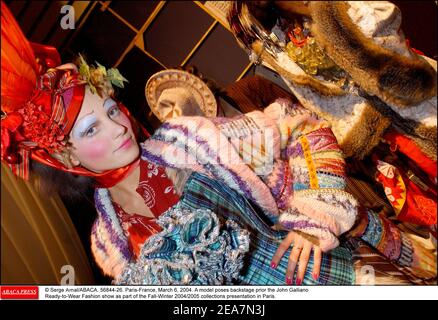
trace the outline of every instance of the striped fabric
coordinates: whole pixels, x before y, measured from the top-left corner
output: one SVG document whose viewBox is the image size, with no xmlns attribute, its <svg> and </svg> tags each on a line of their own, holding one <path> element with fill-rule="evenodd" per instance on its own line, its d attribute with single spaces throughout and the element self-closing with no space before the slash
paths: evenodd
<svg viewBox="0 0 438 320">
<path fill-rule="evenodd" d="M 21 163 L 15 164 L 11 164 L 7 163 L 8 166 L 16 177 L 20 177 L 26 181 L 28 181 L 29 177 L 29 160 L 30 154 L 29 150 L 24 149 L 20 149 L 22 150 L 19 150 L 19 154 L 22 160 Z"/>
<path fill-rule="evenodd" d="M 239 284 L 264 285 L 285 285 L 285 276 L 290 250 L 286 252 L 276 269 L 270 268 L 270 262 L 281 240 L 287 233 L 275 231 L 267 224 L 263 216 L 247 200 L 231 189 L 215 180 L 210 179 L 198 173 L 193 173 L 187 181 L 183 195 L 178 206 L 192 209 L 205 208 L 215 211 L 219 216 L 223 216 L 241 223 L 250 231 L 250 247 L 248 260 L 240 277 Z M 312 277 L 313 255 L 311 255 L 303 282 L 304 285 L 349 285 L 355 283 L 355 275 L 350 251 L 341 245 L 327 254 L 323 254 L 323 258 L 320 276 L 317 282 Z"/>
<path fill-rule="evenodd" d="M 356 238 L 352 238 L 347 241 L 353 253 L 353 260 L 356 276 L 356 284 L 361 285 L 409 285 L 413 284 L 420 285 L 424 285 L 437 284 L 436 271 L 436 263 L 434 267 L 436 272 L 431 271 L 427 272 L 425 267 L 420 272 L 409 267 L 403 267 L 396 263 L 389 262 L 387 258 L 381 254 L 376 250 L 361 240 Z M 428 257 L 430 262 L 434 259 Z M 431 255 L 430 253 L 425 255 Z"/>
<path fill-rule="evenodd" d="M 351 238 L 348 243 L 353 247 L 351 247 L 353 254 L 354 265 L 356 276 L 356 284 L 363 285 L 408 285 L 412 283 L 407 276 L 393 264 L 388 261 L 387 258 L 380 254 L 364 242 L 356 238 Z"/>
<path fill-rule="evenodd" d="M 359 212 L 359 218 L 355 226 L 349 233 L 349 238 L 359 238 L 378 253 L 385 257 L 386 260 L 394 265 L 409 278 L 411 282 L 416 284 L 425 282 L 436 281 L 437 271 L 436 248 L 428 248 L 422 243 L 421 238 L 403 230 L 396 225 L 382 214 L 378 214 L 368 209 L 361 207 Z"/>
<path fill-rule="evenodd" d="M 358 201 L 362 206 L 372 209 L 377 212 L 383 213 L 387 216 L 393 215 L 394 213 L 392 206 L 386 201 L 376 192 L 370 184 L 362 180 L 353 177 L 347 176 L 347 185 L 345 190 L 353 195 Z"/>
</svg>

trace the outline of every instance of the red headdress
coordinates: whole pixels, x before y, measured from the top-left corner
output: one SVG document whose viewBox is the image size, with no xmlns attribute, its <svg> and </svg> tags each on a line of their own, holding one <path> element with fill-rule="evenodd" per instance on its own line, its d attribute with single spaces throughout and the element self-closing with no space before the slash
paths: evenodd
<svg viewBox="0 0 438 320">
<path fill-rule="evenodd" d="M 2 111 L 1 120 L 1 159 L 6 162 L 17 176 L 28 179 L 29 173 L 29 157 L 46 165 L 76 174 L 94 177 L 101 186 L 109 187 L 115 184 L 128 174 L 135 166 L 138 161 L 125 167 L 98 173 L 92 172 L 82 167 L 70 168 L 53 158 L 50 154 L 61 150 L 65 145 L 65 138 L 69 133 L 80 111 L 84 97 L 86 81 L 73 63 L 61 65 L 61 60 L 56 48 L 28 42 L 15 19 L 5 4 L 1 1 L 1 107 Z M 134 122 L 127 109 L 120 104 L 121 109 Z M 147 136 L 146 129 L 141 128 Z"/>
</svg>

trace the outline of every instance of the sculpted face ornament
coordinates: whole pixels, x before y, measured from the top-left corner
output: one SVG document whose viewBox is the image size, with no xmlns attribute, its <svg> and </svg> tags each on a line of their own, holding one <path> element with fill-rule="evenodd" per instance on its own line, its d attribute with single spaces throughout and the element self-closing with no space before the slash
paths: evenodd
<svg viewBox="0 0 438 320">
<path fill-rule="evenodd" d="M 202 111 L 201 107 L 196 100 L 194 96 L 189 89 L 185 88 L 169 88 L 162 92 L 157 103 L 160 117 L 166 119 L 170 119 L 174 117 L 183 116 L 204 116 L 204 112 Z"/>
<path fill-rule="evenodd" d="M 152 111 L 159 120 L 163 122 L 171 118 L 182 116 L 198 116 L 215 117 L 217 114 L 217 104 L 216 99 L 213 93 L 205 83 L 199 78 L 185 71 L 174 69 L 168 69 L 154 74 L 147 82 L 145 89 L 145 93 L 148 104 Z"/>
</svg>

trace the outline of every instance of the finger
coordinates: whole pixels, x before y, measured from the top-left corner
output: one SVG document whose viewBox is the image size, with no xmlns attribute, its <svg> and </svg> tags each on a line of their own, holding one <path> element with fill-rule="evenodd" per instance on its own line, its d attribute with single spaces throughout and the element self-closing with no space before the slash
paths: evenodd
<svg viewBox="0 0 438 320">
<path fill-rule="evenodd" d="M 295 243 L 293 249 L 292 247 L 291 253 L 289 257 L 287 270 L 286 273 L 286 283 L 288 284 L 292 284 L 292 282 L 297 263 L 299 259 L 300 253 L 301 255 L 302 245 L 300 241 L 299 243 Z"/>
<path fill-rule="evenodd" d="M 321 249 L 318 246 L 314 246 L 314 259 L 313 276 L 314 280 L 318 280 L 320 273 L 321 266 L 322 260 L 322 253 Z"/>
<path fill-rule="evenodd" d="M 310 255 L 312 248 L 313 245 L 309 242 L 307 242 L 303 248 L 301 252 L 299 260 L 297 276 L 295 281 L 296 285 L 301 285 L 303 281 L 307 267 Z"/>
<path fill-rule="evenodd" d="M 278 265 L 285 252 L 289 249 L 293 241 L 293 233 L 289 233 L 286 237 L 280 244 L 275 253 L 271 261 L 271 266 L 272 268 L 276 268 Z"/>
</svg>

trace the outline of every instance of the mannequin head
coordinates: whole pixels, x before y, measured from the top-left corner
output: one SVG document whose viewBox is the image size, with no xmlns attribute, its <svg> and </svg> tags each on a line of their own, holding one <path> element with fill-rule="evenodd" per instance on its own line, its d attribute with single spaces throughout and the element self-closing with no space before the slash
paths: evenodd
<svg viewBox="0 0 438 320">
<path fill-rule="evenodd" d="M 193 94 L 188 88 L 184 87 L 177 87 L 173 88 L 164 89 L 157 102 L 158 106 L 157 112 L 159 113 L 158 117 L 166 120 L 174 117 L 183 116 L 205 116 L 205 115 Z"/>
</svg>

